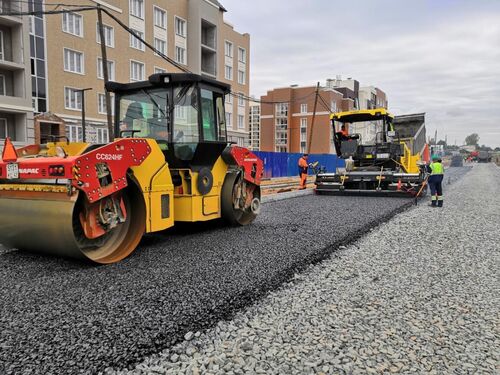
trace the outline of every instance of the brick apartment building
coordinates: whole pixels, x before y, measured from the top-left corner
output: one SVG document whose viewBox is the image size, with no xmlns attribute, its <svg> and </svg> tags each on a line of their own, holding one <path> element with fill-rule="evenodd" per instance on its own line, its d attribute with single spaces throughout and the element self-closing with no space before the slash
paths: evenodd
<svg viewBox="0 0 500 375">
<path fill-rule="evenodd" d="M 9 20 L 9 24 L 25 22 L 25 46 L 27 70 L 27 91 L 32 91 L 32 98 L 26 98 L 37 116 L 29 131 L 21 126 L 16 139 L 23 143 L 44 140 L 52 135 L 56 136 L 65 135 L 72 141 L 82 141 L 82 126 L 81 122 L 82 96 L 81 89 L 93 88 L 85 93 L 86 127 L 86 141 L 101 143 L 106 142 L 109 136 L 106 121 L 106 108 L 102 67 L 100 39 L 98 34 L 97 11 L 26 17 Z M 230 84 L 233 91 L 249 96 L 250 35 L 237 33 L 232 26 L 223 19 L 226 10 L 218 0 L 85 0 L 77 3 L 87 5 L 99 5 L 111 12 L 138 35 L 159 50 L 194 73 L 201 74 Z M 178 68 L 158 56 L 135 37 L 130 35 L 109 17 L 103 14 L 110 80 L 125 82 L 145 80 L 152 74 L 160 72 L 179 72 Z M 234 100 L 229 96 L 226 105 L 229 140 L 248 146 L 248 126 L 249 106 L 246 100 Z M 27 0 L 26 11 L 54 9 L 50 5 L 44 6 L 43 0 Z M 29 65 L 31 58 L 31 82 Z"/>
<path fill-rule="evenodd" d="M 367 92 L 371 94 L 372 89 L 361 87 L 358 81 L 352 79 L 342 80 L 338 78 L 334 80 L 327 80 L 326 85 L 319 90 L 319 97 L 323 100 L 318 100 L 314 127 L 311 138 L 311 132 L 316 90 L 316 86 L 304 87 L 293 86 L 282 88 L 277 88 L 267 92 L 261 99 L 260 132 L 260 151 L 300 153 L 308 152 L 313 153 L 334 153 L 333 138 L 333 132 L 330 122 L 330 112 L 336 112 L 371 108 L 372 100 L 383 107 L 387 106 L 386 94 L 378 88 L 373 88 L 376 93 L 374 99 L 370 94 L 369 99 L 365 99 Z"/>
</svg>

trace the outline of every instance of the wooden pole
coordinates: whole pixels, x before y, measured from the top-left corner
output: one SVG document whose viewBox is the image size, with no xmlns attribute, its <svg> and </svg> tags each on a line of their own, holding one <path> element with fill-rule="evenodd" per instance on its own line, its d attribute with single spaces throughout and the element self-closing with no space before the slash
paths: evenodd
<svg viewBox="0 0 500 375">
<path fill-rule="evenodd" d="M 312 121 L 310 130 L 307 148 L 307 153 L 309 154 L 311 150 L 312 138 L 316 116 L 317 106 L 319 94 L 320 82 L 317 83 L 317 84 L 315 100 L 314 104 Z"/>
<path fill-rule="evenodd" d="M 103 24 L 102 21 L 102 11 L 101 6 L 97 3 L 97 10 L 99 31 L 101 48 L 102 66 L 103 74 L 105 89 L 105 97 L 107 117 L 107 123 L 109 138 L 110 142 L 114 140 L 114 130 L 113 123 L 112 119 L 111 98 L 110 94 L 106 87 L 106 85 L 109 81 L 108 62 L 107 57 L 106 42 Z"/>
</svg>

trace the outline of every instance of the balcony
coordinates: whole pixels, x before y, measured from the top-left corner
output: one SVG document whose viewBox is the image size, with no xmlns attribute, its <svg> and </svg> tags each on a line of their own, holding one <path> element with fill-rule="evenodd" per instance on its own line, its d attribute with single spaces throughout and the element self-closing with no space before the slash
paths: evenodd
<svg viewBox="0 0 500 375">
<path fill-rule="evenodd" d="M 201 69 L 202 73 L 211 77 L 216 77 L 217 73 L 217 52 L 216 50 L 217 46 L 216 42 L 217 34 L 217 30 L 216 26 L 212 24 L 205 20 L 202 20 L 201 31 Z"/>
<path fill-rule="evenodd" d="M 21 17 L 22 16 L 4 16 L 4 14 L 15 13 L 21 12 L 23 9 L 20 1 L 8 0 L 0 0 L 0 18 L 8 23 L 17 23 L 22 22 Z M 3 22 L 0 21 L 2 24 Z"/>
</svg>

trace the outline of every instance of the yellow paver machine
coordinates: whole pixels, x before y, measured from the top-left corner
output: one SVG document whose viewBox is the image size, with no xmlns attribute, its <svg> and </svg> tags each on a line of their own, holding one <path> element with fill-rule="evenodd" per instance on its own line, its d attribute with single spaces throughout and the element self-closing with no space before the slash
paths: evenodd
<svg viewBox="0 0 500 375">
<path fill-rule="evenodd" d="M 144 233 L 160 231 L 172 227 L 175 222 L 198 222 L 222 218 L 234 225 L 245 225 L 251 223 L 259 212 L 260 200 L 260 182 L 263 171 L 263 162 L 247 149 L 231 145 L 228 141 L 225 122 L 224 97 L 231 90 L 228 85 L 193 74 L 153 74 L 148 81 L 125 84 L 110 82 L 106 88 L 115 94 L 115 133 L 121 137 L 107 144 L 70 143 L 62 141 L 39 145 L 27 146 L 16 150 L 10 141 L 6 140 L 0 163 L 0 244 L 19 249 L 90 260 L 103 264 L 116 262 L 126 257 L 135 249 Z"/>
<path fill-rule="evenodd" d="M 425 114 L 416 114 L 394 117 L 384 108 L 333 113 L 330 117 L 333 129 L 333 143 L 338 157 L 345 161 L 345 167 L 337 168 L 336 173 L 319 173 L 316 177 L 316 194 L 348 194 L 414 196 L 423 193 L 425 186 L 425 176 L 424 159 L 430 158 L 425 138 Z"/>
</svg>

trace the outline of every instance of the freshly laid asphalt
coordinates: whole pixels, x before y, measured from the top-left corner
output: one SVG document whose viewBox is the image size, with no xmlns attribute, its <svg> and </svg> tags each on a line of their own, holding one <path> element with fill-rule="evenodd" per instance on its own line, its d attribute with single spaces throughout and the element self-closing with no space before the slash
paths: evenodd
<svg viewBox="0 0 500 375">
<path fill-rule="evenodd" d="M 185 225 L 157 234 L 146 236 L 133 256 L 115 265 L 99 266 L 15 251 L 0 253 L 0 374 L 60 374 L 97 373 L 109 367 L 123 368 L 182 340 L 185 333 L 210 327 L 284 282 L 311 263 L 324 259 L 341 246 L 352 241 L 413 203 L 412 199 L 360 197 L 307 196 L 266 203 L 256 221 L 247 227 L 229 228 L 218 222 L 198 225 Z"/>
</svg>

